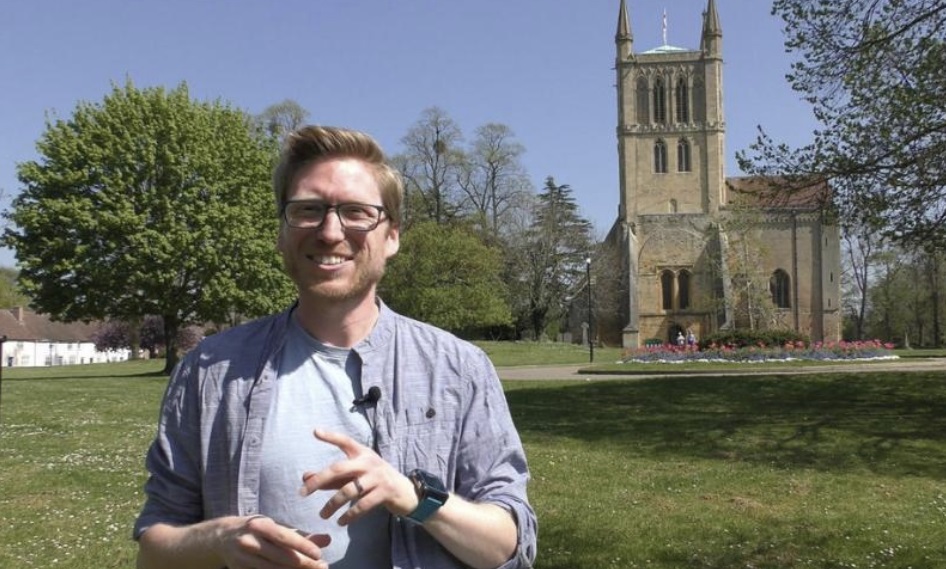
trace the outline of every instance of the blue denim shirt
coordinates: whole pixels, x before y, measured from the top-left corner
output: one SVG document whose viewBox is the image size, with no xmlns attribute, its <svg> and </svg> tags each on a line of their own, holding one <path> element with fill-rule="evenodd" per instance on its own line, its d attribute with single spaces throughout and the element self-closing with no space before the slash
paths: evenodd
<svg viewBox="0 0 946 569">
<path fill-rule="evenodd" d="M 529 475 L 525 455 L 495 369 L 482 350 L 439 329 L 402 316 L 380 303 L 380 317 L 371 335 L 353 348 L 361 359 L 363 392 L 377 385 L 383 396 L 367 413 L 375 429 L 376 451 L 404 474 L 417 467 L 440 476 L 448 490 L 471 501 L 498 504 L 512 513 L 519 529 L 516 554 L 501 569 L 530 568 L 536 556 L 537 519 L 525 492 Z M 185 525 L 225 515 L 252 515 L 258 512 L 261 444 L 291 310 L 210 336 L 184 357 L 171 377 L 162 407 L 157 436 L 147 454 L 146 501 L 133 530 L 136 539 L 154 523 Z M 464 567 L 418 524 L 391 517 L 392 560 L 395 568 L 451 569 Z"/>
</svg>

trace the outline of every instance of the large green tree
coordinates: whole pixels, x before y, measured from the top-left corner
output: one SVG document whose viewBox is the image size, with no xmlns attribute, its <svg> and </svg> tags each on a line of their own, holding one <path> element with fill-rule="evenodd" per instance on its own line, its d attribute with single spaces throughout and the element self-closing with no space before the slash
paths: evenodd
<svg viewBox="0 0 946 569">
<path fill-rule="evenodd" d="M 4 232 L 2 243 L 16 250 L 22 288 L 37 309 L 65 321 L 106 319 L 140 322 L 148 315 L 162 316 L 165 326 L 166 372 L 178 361 L 177 331 L 185 325 L 232 321 L 234 314 L 251 316 L 272 311 L 290 302 L 292 288 L 282 272 L 274 246 L 278 225 L 269 180 L 275 153 L 275 139 L 261 134 L 247 114 L 220 101 L 204 102 L 192 100 L 185 83 L 171 90 L 160 88 L 138 89 L 130 82 L 116 87 L 99 103 L 80 102 L 69 119 L 49 120 L 37 146 L 41 158 L 17 165 L 22 189 L 7 215 L 12 224 Z"/>
<path fill-rule="evenodd" d="M 776 174 L 803 184 L 813 175 L 829 179 L 843 220 L 874 229 L 893 241 L 910 246 L 933 244 L 940 249 L 946 248 L 946 48 L 946 0 L 774 0 L 772 11 L 785 21 L 786 48 L 798 57 L 788 77 L 791 86 L 805 97 L 821 125 L 809 146 L 795 150 L 770 138 L 763 130 L 750 151 L 739 153 L 741 167 L 749 173 Z"/>
<path fill-rule="evenodd" d="M 460 225 L 441 225 L 430 220 L 413 226 L 402 235 L 400 251 L 390 262 L 379 292 L 391 307 L 403 313 L 462 335 L 478 334 L 485 330 L 511 325 L 511 314 L 505 302 L 505 287 L 500 277 L 502 262 L 500 251 L 485 245 L 476 234 Z"/>
</svg>

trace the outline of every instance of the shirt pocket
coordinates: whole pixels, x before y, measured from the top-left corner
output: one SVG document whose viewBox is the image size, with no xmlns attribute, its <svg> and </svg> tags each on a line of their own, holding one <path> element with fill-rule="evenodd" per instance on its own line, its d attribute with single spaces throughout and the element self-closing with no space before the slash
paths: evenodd
<svg viewBox="0 0 946 569">
<path fill-rule="evenodd" d="M 438 475 L 446 481 L 455 465 L 460 428 L 457 408 L 449 404 L 443 404 L 438 407 L 427 404 L 411 407 L 405 410 L 396 440 L 396 444 L 401 458 L 401 467 L 404 472 L 419 468 Z"/>
</svg>

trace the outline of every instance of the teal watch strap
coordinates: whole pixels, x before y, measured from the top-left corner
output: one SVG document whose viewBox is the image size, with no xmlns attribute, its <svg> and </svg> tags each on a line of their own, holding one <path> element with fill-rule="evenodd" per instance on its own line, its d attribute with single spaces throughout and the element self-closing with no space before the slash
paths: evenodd
<svg viewBox="0 0 946 569">
<path fill-rule="evenodd" d="M 408 517 L 418 523 L 422 523 L 425 521 L 442 506 L 444 502 L 436 499 L 435 497 L 428 495 L 420 501 L 417 507 Z"/>
<path fill-rule="evenodd" d="M 438 477 L 419 469 L 414 469 L 409 475 L 410 480 L 414 484 L 418 499 L 418 506 L 406 517 L 418 523 L 423 523 L 445 503 L 449 496 L 442 481 Z"/>
</svg>

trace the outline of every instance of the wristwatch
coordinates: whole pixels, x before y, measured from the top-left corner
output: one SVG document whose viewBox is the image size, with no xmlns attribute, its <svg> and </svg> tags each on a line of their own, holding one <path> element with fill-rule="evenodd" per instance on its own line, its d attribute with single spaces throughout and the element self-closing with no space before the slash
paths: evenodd
<svg viewBox="0 0 946 569">
<path fill-rule="evenodd" d="M 449 496 L 442 481 L 436 476 L 420 469 L 415 469 L 409 473 L 409 478 L 414 485 L 419 502 L 415 510 L 409 514 L 408 518 L 418 523 L 422 523 L 440 508 L 446 501 Z"/>
</svg>

